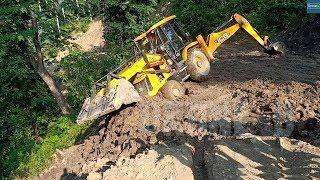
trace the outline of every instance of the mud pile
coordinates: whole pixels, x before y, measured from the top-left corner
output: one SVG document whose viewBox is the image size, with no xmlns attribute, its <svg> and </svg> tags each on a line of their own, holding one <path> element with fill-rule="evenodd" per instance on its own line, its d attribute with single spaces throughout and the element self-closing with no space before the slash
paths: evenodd
<svg viewBox="0 0 320 180">
<path fill-rule="evenodd" d="M 57 163 L 40 177 L 43 178 L 56 179 L 63 178 L 86 178 L 90 172 L 98 172 L 102 174 L 116 164 L 120 158 L 133 158 L 146 150 L 162 144 L 175 143 L 180 144 L 181 139 L 187 139 L 194 148 L 200 150 L 194 152 L 193 171 L 195 176 L 206 179 L 210 172 L 206 169 L 204 160 L 212 157 L 203 158 L 205 149 L 204 144 L 214 144 L 218 140 L 232 139 L 247 134 L 264 136 L 287 137 L 302 140 L 320 147 L 320 59 L 297 54 L 289 53 L 285 56 L 278 58 L 270 57 L 263 53 L 256 43 L 247 40 L 234 40 L 223 46 L 212 63 L 212 70 L 209 80 L 203 83 L 187 82 L 182 84 L 188 91 L 187 95 L 175 101 L 169 101 L 160 95 L 152 98 L 146 97 L 140 102 L 134 105 L 126 107 L 110 116 L 100 119 L 96 127 L 92 128 L 92 135 L 78 145 L 64 152 L 58 153 Z M 216 168 L 214 164 L 211 164 L 212 169 Z"/>
<path fill-rule="evenodd" d="M 157 135 L 162 132 L 165 133 L 175 132 L 186 133 L 192 137 L 196 137 L 201 140 L 205 136 L 211 136 L 217 138 L 237 135 L 248 133 L 266 136 L 296 136 L 303 137 L 296 134 L 305 133 L 306 140 L 313 143 L 317 143 L 319 126 L 319 95 L 311 93 L 311 96 L 304 95 L 314 91 L 309 90 L 310 86 L 295 88 L 295 93 L 287 93 L 287 86 L 280 88 L 271 89 L 272 85 L 266 85 L 262 82 L 253 81 L 247 85 L 252 88 L 239 89 L 237 85 L 233 85 L 234 91 L 229 90 L 217 85 L 207 87 L 204 89 L 198 85 L 193 83 L 186 83 L 185 85 L 189 90 L 189 95 L 177 101 L 169 101 L 161 97 L 157 97 L 153 99 L 147 99 L 133 107 L 128 107 L 112 118 L 107 127 L 102 128 L 97 136 L 92 136 L 80 147 L 79 151 L 85 160 L 93 160 L 107 156 L 112 155 L 111 160 L 115 160 L 120 156 L 129 156 L 153 144 L 157 143 Z M 254 85 L 260 86 L 254 89 Z"/>
<path fill-rule="evenodd" d="M 276 59 L 267 57 L 255 50 L 256 45 L 245 41 L 241 42 L 237 41 L 220 51 L 223 55 L 217 55 L 218 59 L 212 64 L 213 68 L 210 80 L 202 83 L 187 82 L 183 84 L 188 90 L 188 95 L 176 101 L 168 101 L 160 95 L 154 98 L 146 98 L 141 102 L 132 107 L 127 107 L 111 118 L 96 136 L 92 136 L 78 149 L 84 159 L 91 160 L 108 156 L 112 161 L 121 156 L 131 156 L 157 142 L 157 135 L 161 132 L 165 133 L 176 132 L 185 133 L 191 136 L 200 139 L 205 136 L 220 137 L 226 137 L 248 133 L 266 136 L 282 136 L 300 138 L 315 144 L 319 144 L 320 92 L 320 85 L 317 81 L 320 76 L 320 59 L 313 59 L 311 64 L 307 64 L 306 60 L 303 67 L 301 63 L 303 56 L 289 55 Z M 246 49 L 236 48 L 246 46 Z M 304 70 L 304 66 L 310 68 Z"/>
<path fill-rule="evenodd" d="M 179 179 L 192 180 L 194 177 L 192 169 L 193 165 L 193 158 L 192 150 L 191 146 L 188 147 L 184 144 L 179 145 L 174 147 L 156 146 L 153 150 L 146 151 L 145 153 L 137 155 L 136 159 L 131 159 L 125 158 L 118 161 L 116 165 L 109 169 L 105 172 L 100 174 L 100 177 L 106 179 Z"/>
<path fill-rule="evenodd" d="M 286 138 L 264 137 L 255 136 L 247 137 L 242 137 L 235 139 L 214 140 L 206 139 L 197 144 L 190 143 L 190 138 L 185 135 L 179 137 L 179 141 L 173 141 L 167 140 L 163 145 L 157 145 L 154 149 L 138 155 L 135 159 L 130 159 L 126 158 L 122 159 L 114 166 L 102 173 L 97 172 L 89 174 L 88 179 L 97 177 L 101 179 L 198 179 L 235 179 L 239 178 L 246 179 L 268 179 L 291 178 L 302 179 L 307 177 L 316 178 L 320 176 L 319 168 L 320 160 L 320 149 L 301 141 Z"/>
</svg>

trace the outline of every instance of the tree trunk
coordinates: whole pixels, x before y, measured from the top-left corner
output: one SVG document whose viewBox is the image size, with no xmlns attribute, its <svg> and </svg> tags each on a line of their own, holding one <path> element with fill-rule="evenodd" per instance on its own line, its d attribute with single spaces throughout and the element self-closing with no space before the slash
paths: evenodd
<svg viewBox="0 0 320 180">
<path fill-rule="evenodd" d="M 63 114 L 70 114 L 71 109 L 65 98 L 52 77 L 46 69 L 43 62 L 44 58 L 41 48 L 40 39 L 38 29 L 37 21 L 35 17 L 31 11 L 31 16 L 32 28 L 35 29 L 35 33 L 33 37 L 33 42 L 36 53 L 36 55 L 29 50 L 28 47 L 28 42 L 26 41 L 21 41 L 19 42 L 19 46 L 24 55 L 29 59 L 32 65 L 43 80 L 49 88 L 52 94 L 55 98 Z"/>
<path fill-rule="evenodd" d="M 52 77 L 44 67 L 39 67 L 37 70 L 38 73 L 49 88 L 51 92 L 55 98 L 63 114 L 70 114 L 70 107 L 64 97 L 57 85 L 53 78 Z"/>
<path fill-rule="evenodd" d="M 55 98 L 63 114 L 70 114 L 70 107 L 56 83 L 52 77 L 48 72 L 44 66 L 43 59 L 44 61 L 44 57 L 41 48 L 40 39 L 38 31 L 38 28 L 37 21 L 34 15 L 32 15 L 32 25 L 35 30 L 35 34 L 33 38 L 33 41 L 37 55 L 36 59 L 36 63 L 37 65 L 36 70 L 43 80 L 47 85 Z"/>
<path fill-rule="evenodd" d="M 27 43 L 23 41 L 19 43 L 19 46 L 22 51 L 24 54 L 30 61 L 32 65 L 35 69 L 36 71 L 49 88 L 52 94 L 55 98 L 57 102 L 59 107 L 63 114 L 70 114 L 70 107 L 51 75 L 49 73 L 44 66 L 43 61 L 40 59 L 44 59 L 43 58 L 42 52 L 37 51 L 37 57 L 34 57 L 28 49 Z M 37 46 L 37 43 L 35 43 L 35 46 Z"/>
</svg>

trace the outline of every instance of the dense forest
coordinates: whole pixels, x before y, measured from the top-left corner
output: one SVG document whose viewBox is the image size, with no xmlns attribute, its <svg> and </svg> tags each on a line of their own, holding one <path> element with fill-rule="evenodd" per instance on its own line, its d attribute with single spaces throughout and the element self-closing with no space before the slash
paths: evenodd
<svg viewBox="0 0 320 180">
<path fill-rule="evenodd" d="M 201 33 L 205 35 L 212 31 L 222 23 L 228 20 L 233 13 L 238 12 L 248 18 L 253 25 L 263 33 L 277 34 L 289 29 L 292 29 L 316 17 L 306 14 L 306 0 L 300 0 L 179 0 L 147 0 L 143 1 L 137 0 L 42 0 L 37 1 L 27 0 L 2 0 L 0 7 L 0 82 L 1 86 L 0 97 L 0 179 L 7 178 L 34 176 L 38 174 L 50 164 L 51 158 L 57 149 L 63 149 L 71 146 L 80 138 L 85 136 L 85 131 L 89 124 L 76 125 L 75 120 L 84 98 L 89 95 L 91 86 L 93 82 L 123 61 L 131 56 L 132 39 L 152 24 L 166 15 L 176 14 L 183 26 L 193 37 Z M 68 40 L 73 32 L 85 32 L 90 22 L 98 19 L 102 20 L 105 28 L 104 36 L 106 43 L 105 47 L 97 49 L 91 52 L 84 52 L 70 44 Z M 53 60 L 57 53 L 67 47 L 70 48 L 70 55 L 57 62 Z M 48 65 L 56 65 L 56 70 L 52 72 L 47 71 Z"/>
</svg>

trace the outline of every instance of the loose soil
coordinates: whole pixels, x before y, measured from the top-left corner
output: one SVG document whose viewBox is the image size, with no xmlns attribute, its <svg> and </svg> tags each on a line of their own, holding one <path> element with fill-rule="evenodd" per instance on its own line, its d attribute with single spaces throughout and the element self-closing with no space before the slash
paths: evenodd
<svg viewBox="0 0 320 180">
<path fill-rule="evenodd" d="M 220 49 L 211 65 L 211 72 L 209 80 L 202 83 L 188 82 L 182 83 L 189 93 L 183 97 L 174 101 L 167 100 L 161 94 L 153 98 L 144 97 L 142 101 L 134 105 L 125 107 L 119 111 L 99 119 L 95 125 L 90 129 L 91 133 L 87 139 L 72 148 L 56 154 L 56 163 L 38 178 L 47 179 L 170 179 L 188 178 L 192 179 L 233 178 L 240 176 L 246 179 L 299 177 L 303 175 L 312 178 L 320 177 L 320 153 L 319 149 L 320 143 L 320 55 L 313 50 L 297 51 L 289 47 L 287 54 L 281 57 L 270 57 L 254 42 L 248 38 L 232 39 Z"/>
<path fill-rule="evenodd" d="M 104 35 L 104 29 L 103 25 L 102 20 L 96 20 L 94 21 L 90 22 L 88 30 L 84 33 L 76 33 L 72 34 L 72 40 L 69 41 L 72 43 L 74 43 L 80 46 L 82 50 L 86 52 L 89 51 L 93 50 L 93 49 L 98 47 L 100 48 L 104 46 L 105 45 L 105 41 L 103 37 Z"/>
<path fill-rule="evenodd" d="M 85 52 L 92 51 L 96 48 L 103 48 L 105 44 L 104 35 L 104 29 L 103 25 L 102 20 L 94 20 L 88 25 L 89 27 L 87 31 L 85 32 L 72 32 L 71 35 L 71 39 L 67 40 L 72 44 L 68 46 L 74 46 L 74 45 L 78 46 L 78 48 Z M 55 56 L 56 61 L 60 62 L 61 60 L 70 54 L 69 48 L 65 48 L 65 50 L 61 51 L 58 52 L 56 58 Z"/>
</svg>

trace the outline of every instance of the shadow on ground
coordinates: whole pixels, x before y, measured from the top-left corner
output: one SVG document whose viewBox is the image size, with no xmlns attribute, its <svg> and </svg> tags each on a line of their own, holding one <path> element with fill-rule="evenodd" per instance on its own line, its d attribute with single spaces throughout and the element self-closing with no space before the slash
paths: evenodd
<svg viewBox="0 0 320 180">
<path fill-rule="evenodd" d="M 68 173 L 67 169 L 64 169 L 64 172 L 62 176 L 61 174 L 60 180 L 86 180 L 88 175 L 89 174 L 86 174 L 79 176 L 75 173 L 69 172 Z"/>
<path fill-rule="evenodd" d="M 185 165 L 190 167 L 193 171 L 195 179 L 222 179 L 253 178 L 253 179 L 260 178 L 268 179 L 291 178 L 320 177 L 320 163 L 319 159 L 320 155 L 319 151 L 312 149 L 312 147 L 306 144 L 299 145 L 298 141 L 293 141 L 286 139 L 279 139 L 272 137 L 266 137 L 262 138 L 253 136 L 253 137 L 241 139 L 228 139 L 214 140 L 209 137 L 205 137 L 201 140 L 184 133 L 174 131 L 167 133 L 159 133 L 157 136 L 159 140 L 164 142 L 167 148 L 175 148 L 178 146 L 186 146 L 183 148 L 190 148 L 189 144 L 194 147 L 193 154 L 193 166 L 190 166 L 190 162 L 187 162 L 183 154 L 179 155 L 176 153 L 169 153 L 172 151 L 158 151 L 160 158 L 169 155 L 173 156 Z M 295 152 L 296 149 L 302 147 L 310 152 Z"/>
</svg>

